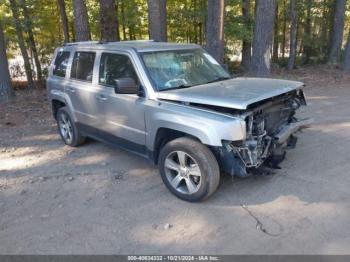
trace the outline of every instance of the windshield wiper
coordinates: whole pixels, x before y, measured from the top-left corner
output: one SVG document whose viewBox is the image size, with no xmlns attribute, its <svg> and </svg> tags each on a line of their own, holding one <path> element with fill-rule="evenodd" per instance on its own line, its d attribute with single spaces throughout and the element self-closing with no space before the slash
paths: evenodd
<svg viewBox="0 0 350 262">
<path fill-rule="evenodd" d="M 218 77 L 215 79 L 207 82 L 207 84 L 217 82 L 227 80 L 232 78 L 230 77 Z"/>
<path fill-rule="evenodd" d="M 193 86 L 191 85 L 187 85 L 181 84 L 183 85 L 175 86 L 177 87 L 165 88 L 158 91 L 164 91 L 173 90 L 180 89 L 189 88 Z"/>
</svg>

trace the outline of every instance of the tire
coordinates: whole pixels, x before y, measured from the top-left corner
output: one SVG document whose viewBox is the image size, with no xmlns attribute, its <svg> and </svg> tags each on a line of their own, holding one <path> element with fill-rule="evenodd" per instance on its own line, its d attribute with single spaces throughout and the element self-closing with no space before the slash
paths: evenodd
<svg viewBox="0 0 350 262">
<path fill-rule="evenodd" d="M 204 200 L 213 194 L 216 190 L 219 184 L 220 178 L 220 172 L 217 160 L 211 151 L 206 146 L 195 140 L 187 137 L 182 137 L 169 142 L 161 149 L 159 156 L 159 167 L 161 176 L 163 181 L 166 186 L 174 195 L 183 200 L 191 202 L 198 202 Z"/>
<path fill-rule="evenodd" d="M 67 108 L 68 107 L 62 107 L 58 109 L 56 120 L 57 118 L 57 124 L 59 133 L 62 139 L 65 144 L 74 147 L 79 146 L 85 142 L 85 137 L 80 134 L 77 128 L 75 123 L 72 118 Z"/>
</svg>

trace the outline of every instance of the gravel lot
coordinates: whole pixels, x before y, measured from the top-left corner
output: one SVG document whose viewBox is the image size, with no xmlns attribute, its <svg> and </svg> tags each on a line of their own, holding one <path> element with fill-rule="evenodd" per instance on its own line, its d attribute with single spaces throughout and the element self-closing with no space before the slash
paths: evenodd
<svg viewBox="0 0 350 262">
<path fill-rule="evenodd" d="M 253 176 L 246 179 L 238 179 L 223 175 L 219 189 L 209 200 L 199 204 L 186 203 L 173 196 L 164 186 L 156 168 L 144 159 L 97 142 L 91 141 L 79 148 L 70 148 L 61 142 L 44 92 L 35 92 L 29 95 L 21 91 L 14 102 L 0 105 L 0 254 L 7 254 L 202 254 L 350 254 L 350 79 L 333 70 L 322 67 L 296 70 L 292 75 L 280 74 L 276 76 L 304 81 L 307 85 L 306 92 L 310 106 L 303 114 L 315 118 L 314 125 L 300 134 L 297 148 L 289 152 L 281 170 L 275 170 L 272 176 Z"/>
</svg>

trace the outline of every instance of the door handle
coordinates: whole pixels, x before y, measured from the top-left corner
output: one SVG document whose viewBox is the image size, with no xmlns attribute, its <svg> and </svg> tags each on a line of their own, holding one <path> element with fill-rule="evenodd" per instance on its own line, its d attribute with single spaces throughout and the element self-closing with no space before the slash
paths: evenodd
<svg viewBox="0 0 350 262">
<path fill-rule="evenodd" d="M 72 93 L 75 93 L 76 91 L 74 88 L 70 87 L 68 87 L 67 90 Z"/>
<path fill-rule="evenodd" d="M 96 99 L 102 102 L 107 100 L 107 97 L 106 97 L 102 95 L 98 95 L 97 97 L 96 95 Z"/>
</svg>

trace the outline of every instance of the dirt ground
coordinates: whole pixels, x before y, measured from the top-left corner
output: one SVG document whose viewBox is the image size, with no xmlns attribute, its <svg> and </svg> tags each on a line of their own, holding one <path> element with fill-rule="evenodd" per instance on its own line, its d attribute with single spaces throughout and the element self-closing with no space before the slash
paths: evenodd
<svg viewBox="0 0 350 262">
<path fill-rule="evenodd" d="M 201 254 L 350 254 L 350 78 L 343 75 L 338 71 L 321 67 L 296 70 L 293 74 L 280 73 L 277 77 L 301 80 L 307 84 L 305 90 L 310 106 L 302 114 L 315 118 L 313 126 L 300 134 L 297 148 L 289 152 L 281 170 L 275 170 L 272 176 L 254 176 L 244 179 L 233 178 L 223 174 L 219 189 L 209 200 L 198 204 L 183 202 L 172 195 L 163 185 L 157 169 L 144 159 L 126 152 L 92 141 L 78 148 L 70 148 L 61 142 L 44 92 L 35 92 L 29 95 L 21 91 L 13 103 L 0 103 L 0 254 Z"/>
</svg>

